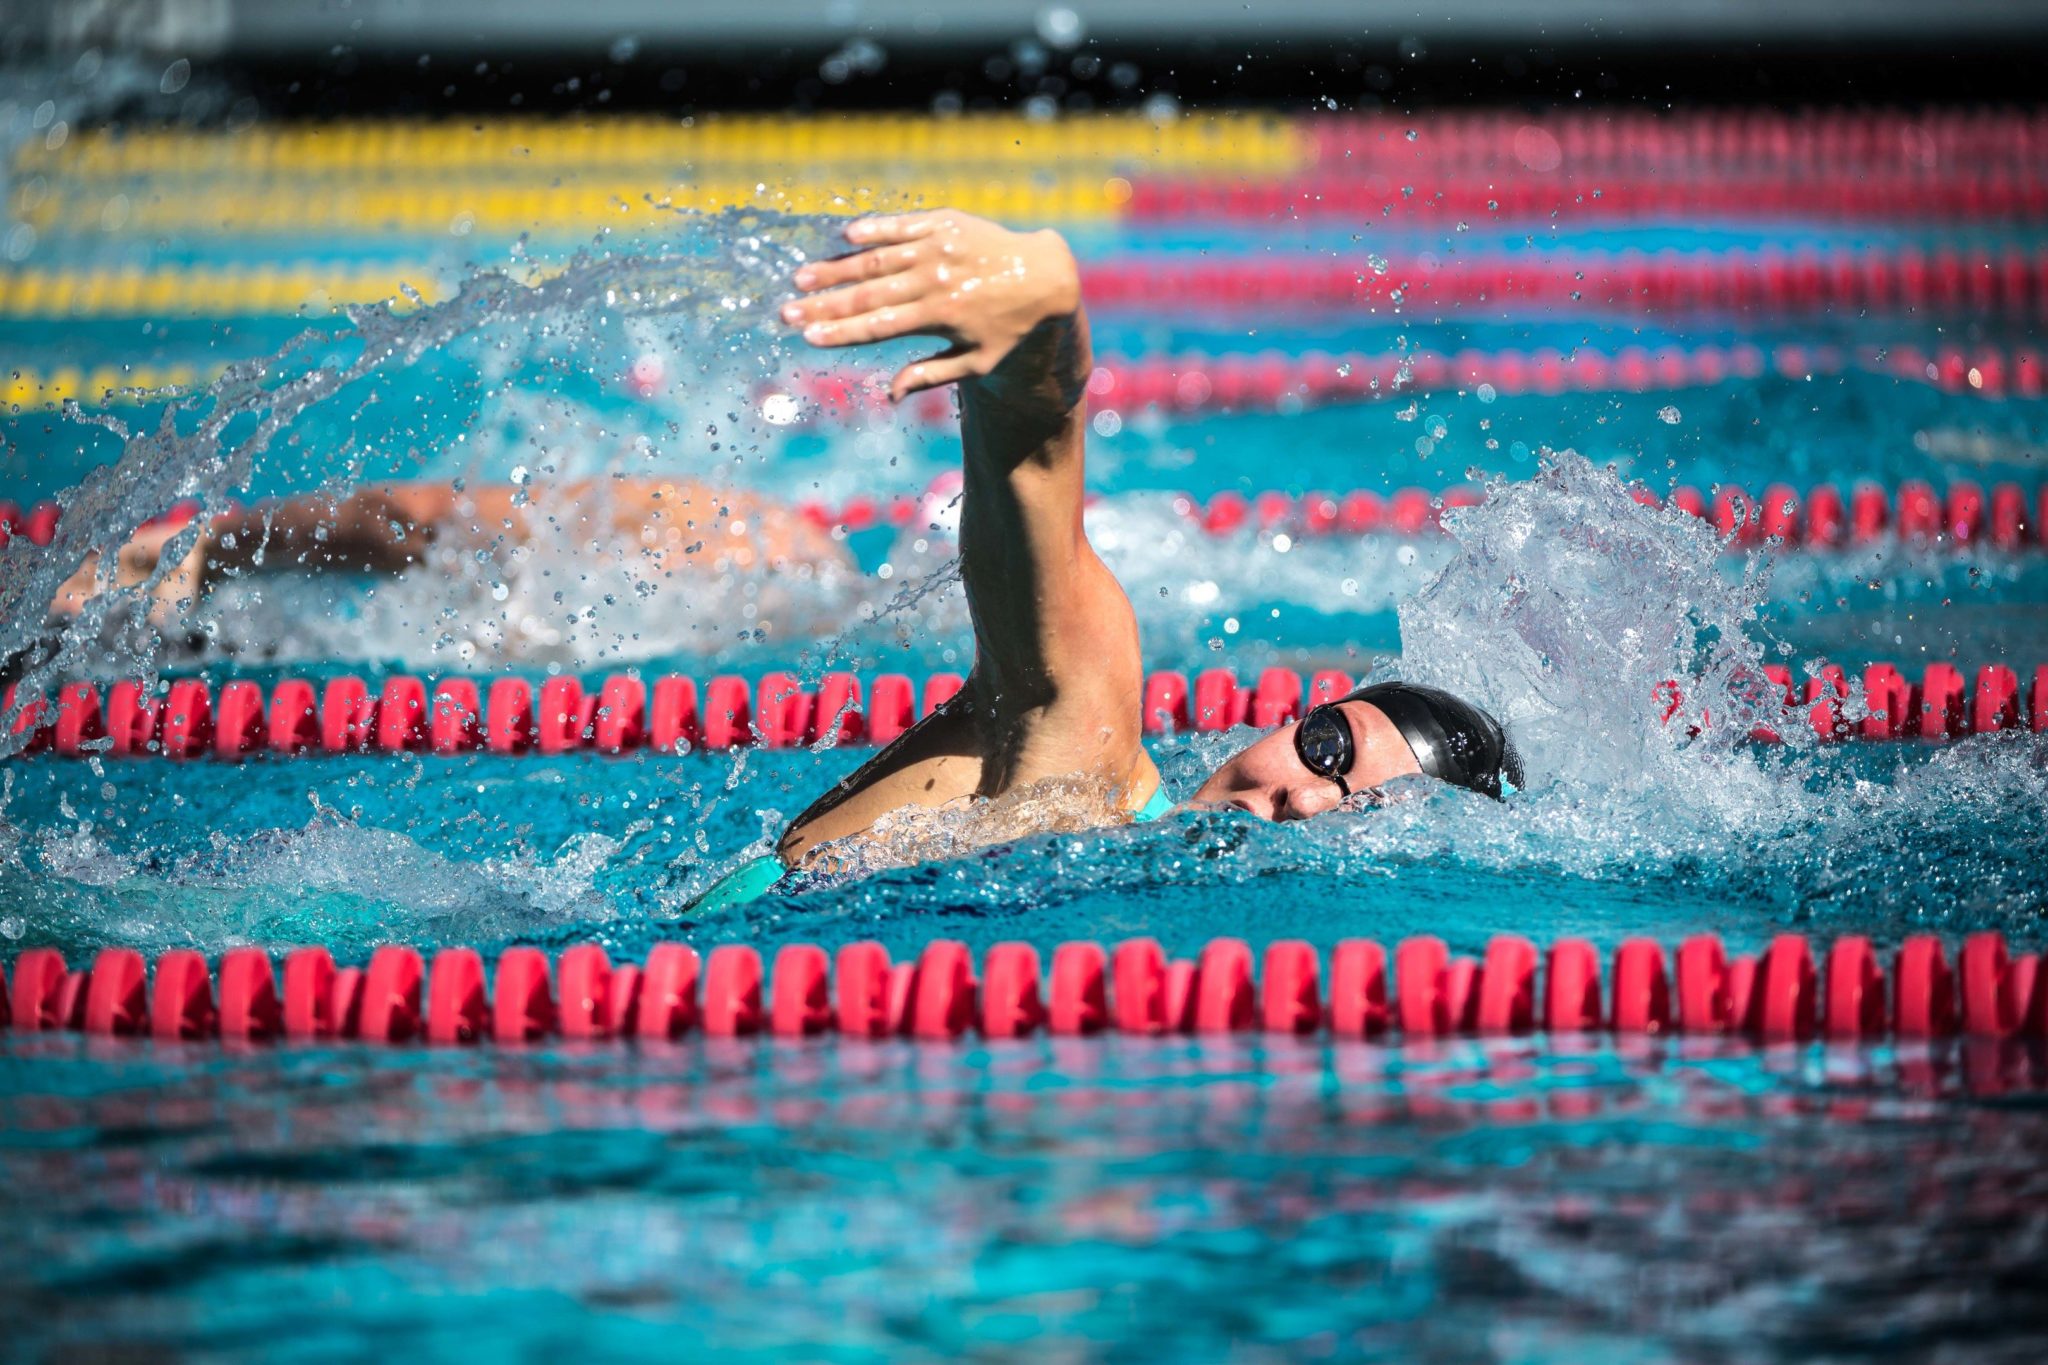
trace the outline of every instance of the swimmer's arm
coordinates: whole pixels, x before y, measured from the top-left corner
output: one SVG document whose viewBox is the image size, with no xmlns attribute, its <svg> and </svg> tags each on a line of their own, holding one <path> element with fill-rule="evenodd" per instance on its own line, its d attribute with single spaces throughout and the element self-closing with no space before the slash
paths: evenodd
<svg viewBox="0 0 2048 1365">
<path fill-rule="evenodd" d="M 455 491 L 447 484 L 414 484 L 360 489 L 340 500 L 317 496 L 280 498 L 216 516 L 208 527 L 205 557 L 208 580 L 260 571 L 333 571 L 396 574 L 420 561 L 429 545 L 454 511 Z"/>
<path fill-rule="evenodd" d="M 799 858 L 813 843 L 869 828 L 880 815 L 908 804 L 937 805 L 967 794 L 995 795 L 1019 784 L 1049 777 L 1096 776 L 1125 792 L 1134 809 L 1156 789 L 1157 776 L 1139 741 L 1141 665 L 1135 616 L 1119 584 L 1091 549 L 1083 531 L 1085 386 L 1093 364 L 1075 262 L 1056 233 L 1017 234 L 966 215 L 939 213 L 857 222 L 848 236 L 865 251 L 799 272 L 799 288 L 835 292 L 797 301 L 784 312 L 818 346 L 856 345 L 906 335 L 938 335 L 953 343 L 945 353 L 906 367 L 891 384 L 894 396 L 957 381 L 962 393 L 965 470 L 961 536 L 963 577 L 976 629 L 977 660 L 959 709 L 927 718 L 933 740 L 886 751 L 797 820 L 784 840 L 784 857 Z"/>
<path fill-rule="evenodd" d="M 456 496 L 448 485 L 414 484 L 361 490 L 345 498 L 303 497 L 283 498 L 218 514 L 195 533 L 189 524 L 161 522 L 142 527 L 118 550 L 111 570 L 94 554 L 56 591 L 51 610 L 59 617 L 73 616 L 106 588 L 135 588 L 154 578 L 151 595 L 157 608 L 173 611 L 204 597 L 221 579 L 277 570 L 331 570 L 397 573 L 420 559 Z M 167 553 L 178 555 L 177 563 L 159 568 Z"/>
<path fill-rule="evenodd" d="M 884 815 L 909 807 L 935 807 L 976 794 L 983 768 L 979 730 L 964 693 L 942 704 L 815 801 L 793 821 L 778 843 L 777 854 L 788 867 L 799 867 L 817 845 L 871 833 Z"/>
<path fill-rule="evenodd" d="M 1145 763 L 1138 730 L 1142 679 L 1137 621 L 1122 587 L 1090 546 L 1083 528 L 1086 414 L 1083 397 L 1093 361 L 1076 279 L 1070 302 L 1033 328 L 990 372 L 961 382 L 964 485 L 961 518 L 962 576 L 975 628 L 977 651 L 973 680 L 1004 741 L 987 755 L 994 770 L 983 775 L 985 795 L 1044 777 L 1084 774 L 1127 785 Z M 1074 268 L 1062 242 L 1059 249 L 1068 273 Z"/>
</svg>

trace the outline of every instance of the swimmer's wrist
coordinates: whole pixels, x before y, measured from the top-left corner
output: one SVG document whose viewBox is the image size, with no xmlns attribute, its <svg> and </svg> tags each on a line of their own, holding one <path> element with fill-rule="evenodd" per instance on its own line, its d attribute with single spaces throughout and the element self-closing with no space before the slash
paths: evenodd
<svg viewBox="0 0 2048 1365">
<path fill-rule="evenodd" d="M 963 393 L 978 405 L 1002 409 L 1013 415 L 1044 415 L 1049 409 L 1063 414 L 1081 405 L 1093 364 L 1084 315 L 1078 310 L 1045 317 L 985 374 L 970 376 L 961 382 Z"/>
<path fill-rule="evenodd" d="M 1045 285 L 1044 319 L 1072 318 L 1080 314 L 1082 303 L 1079 263 L 1071 248 L 1062 235 L 1050 228 L 1026 235 L 1043 258 L 1036 273 Z"/>
</svg>

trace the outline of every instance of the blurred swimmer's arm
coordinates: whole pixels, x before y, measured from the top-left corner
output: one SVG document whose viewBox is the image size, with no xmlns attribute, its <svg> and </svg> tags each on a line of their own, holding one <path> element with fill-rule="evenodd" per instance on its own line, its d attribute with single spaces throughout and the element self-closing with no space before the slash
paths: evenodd
<svg viewBox="0 0 2048 1365">
<path fill-rule="evenodd" d="M 447 486 L 422 484 L 360 490 L 344 498 L 308 497 L 284 498 L 219 514 L 195 531 L 189 523 L 157 522 L 139 529 L 117 552 L 112 573 L 103 573 L 97 551 L 59 589 L 51 607 L 57 616 L 74 616 L 89 600 L 108 588 L 132 588 L 149 581 L 166 553 L 179 554 L 178 561 L 158 574 L 151 592 L 153 614 L 191 604 L 223 578 L 270 570 L 328 569 L 395 573 L 417 561 L 433 534 Z"/>
<path fill-rule="evenodd" d="M 420 483 L 361 488 L 340 499 L 317 496 L 281 498 L 217 516 L 209 527 L 207 565 L 210 578 L 262 569 L 397 573 L 420 561 L 439 528 L 453 512 L 454 493 L 448 484 Z"/>
<path fill-rule="evenodd" d="M 893 397 L 949 383 L 960 384 L 965 452 L 961 535 L 963 579 L 976 630 L 977 660 L 959 705 L 928 720 L 943 740 L 885 752 L 796 822 L 784 843 L 785 857 L 800 856 L 812 843 L 868 828 L 883 813 L 909 804 L 938 805 L 970 793 L 991 796 L 1049 776 L 1100 778 L 1141 805 L 1158 781 L 1139 739 L 1141 666 L 1136 619 L 1123 590 L 1089 545 L 1083 530 L 1085 391 L 1092 360 L 1077 267 L 1065 241 L 1052 232 L 1018 233 L 963 213 L 937 212 L 857 221 L 847 229 L 855 254 L 803 268 L 795 282 L 808 295 L 783 313 L 816 346 L 853 346 L 909 336 L 936 336 L 949 344 L 942 353 L 907 365 L 891 382 Z"/>
<path fill-rule="evenodd" d="M 430 546 L 450 532 L 477 546 L 524 542 L 532 535 L 642 549 L 655 554 L 707 549 L 720 567 L 851 567 L 845 549 L 795 511 L 770 499 L 685 480 L 619 479 L 548 487 L 484 484 L 461 487 L 445 481 L 391 483 L 360 488 L 345 496 L 291 496 L 218 514 L 196 532 L 187 524 L 160 522 L 142 528 L 121 547 L 112 579 L 102 581 L 99 555 L 92 555 L 55 595 L 54 614 L 70 617 L 106 587 L 131 588 L 148 580 L 167 550 L 181 557 L 161 575 L 151 595 L 157 607 L 171 609 L 200 597 L 222 579 L 272 571 L 400 573 L 423 560 Z"/>
</svg>

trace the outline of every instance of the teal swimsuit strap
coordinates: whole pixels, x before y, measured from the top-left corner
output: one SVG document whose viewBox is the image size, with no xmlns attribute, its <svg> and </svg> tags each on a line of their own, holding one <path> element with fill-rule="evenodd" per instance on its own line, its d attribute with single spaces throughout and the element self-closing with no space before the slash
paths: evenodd
<svg viewBox="0 0 2048 1365">
<path fill-rule="evenodd" d="M 721 878 L 689 907 L 688 914 L 714 912 L 750 902 L 763 896 L 788 872 L 780 858 L 773 854 L 764 854 L 748 860 Z"/>
<path fill-rule="evenodd" d="M 1133 823 L 1148 823 L 1160 819 L 1172 809 L 1174 804 L 1162 784 L 1153 794 L 1142 808 L 1133 814 L 1132 819 Z"/>
</svg>

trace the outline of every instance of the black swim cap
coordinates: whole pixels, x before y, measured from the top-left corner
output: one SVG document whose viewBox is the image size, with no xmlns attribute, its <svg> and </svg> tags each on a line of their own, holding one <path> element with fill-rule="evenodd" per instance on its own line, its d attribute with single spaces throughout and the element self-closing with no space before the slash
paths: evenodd
<svg viewBox="0 0 2048 1365">
<path fill-rule="evenodd" d="M 1443 781 L 1502 799 L 1504 784 L 1510 792 L 1523 786 L 1521 759 L 1498 722 L 1487 712 L 1441 689 L 1402 682 L 1384 682 L 1355 689 L 1344 700 L 1363 700 L 1375 706 L 1393 723 L 1410 746 L 1423 772 Z"/>
</svg>

